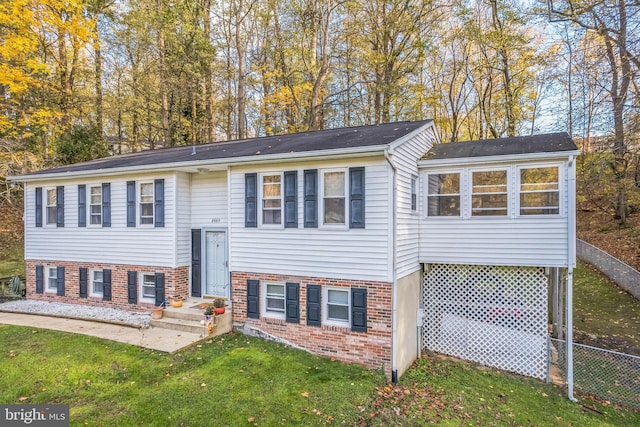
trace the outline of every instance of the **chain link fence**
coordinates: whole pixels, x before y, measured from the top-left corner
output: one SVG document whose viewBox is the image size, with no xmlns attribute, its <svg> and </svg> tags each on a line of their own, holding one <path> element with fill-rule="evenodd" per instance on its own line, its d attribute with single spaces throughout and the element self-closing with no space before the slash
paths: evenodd
<svg viewBox="0 0 640 427">
<path fill-rule="evenodd" d="M 640 300 L 640 272 L 598 248 L 580 239 L 576 239 L 576 249 L 578 257 L 591 264 L 612 280 L 622 288 Z"/>
<path fill-rule="evenodd" d="M 580 344 L 573 343 L 573 351 L 574 389 L 583 393 L 592 395 L 605 400 L 624 404 L 640 408 L 640 357 L 616 352 Z M 566 341 L 550 338 L 550 375 L 559 375 L 566 382 Z"/>
</svg>

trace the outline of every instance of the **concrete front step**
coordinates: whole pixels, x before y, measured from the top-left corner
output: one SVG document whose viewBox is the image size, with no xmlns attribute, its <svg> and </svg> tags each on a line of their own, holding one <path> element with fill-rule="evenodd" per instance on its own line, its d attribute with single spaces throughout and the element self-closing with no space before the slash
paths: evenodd
<svg viewBox="0 0 640 427">
<path fill-rule="evenodd" d="M 229 309 L 222 315 L 214 316 L 214 324 L 213 333 L 209 334 L 205 325 L 205 316 L 202 314 L 195 314 L 195 316 L 187 311 L 179 311 L 180 309 L 174 310 L 165 310 L 161 319 L 151 319 L 150 326 L 154 327 L 193 333 L 199 334 L 202 336 L 215 336 L 230 332 L 232 329 L 232 316 Z"/>
</svg>

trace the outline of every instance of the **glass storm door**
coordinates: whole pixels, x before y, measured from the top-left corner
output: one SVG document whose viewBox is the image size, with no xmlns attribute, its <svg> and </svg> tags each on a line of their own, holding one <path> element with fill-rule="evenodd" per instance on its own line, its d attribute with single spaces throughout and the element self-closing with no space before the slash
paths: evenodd
<svg viewBox="0 0 640 427">
<path fill-rule="evenodd" d="M 226 235 L 225 231 L 205 231 L 205 258 L 206 262 L 204 288 L 203 296 L 211 296 L 229 298 L 229 288 L 227 267 L 228 265 L 227 258 Z"/>
</svg>

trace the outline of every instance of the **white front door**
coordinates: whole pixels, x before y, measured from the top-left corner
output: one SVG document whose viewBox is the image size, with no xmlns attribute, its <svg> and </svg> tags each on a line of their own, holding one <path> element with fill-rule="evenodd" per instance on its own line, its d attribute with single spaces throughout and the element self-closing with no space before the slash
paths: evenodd
<svg viewBox="0 0 640 427">
<path fill-rule="evenodd" d="M 229 289 L 230 291 L 229 282 L 227 252 L 226 235 L 226 231 L 205 231 L 205 278 L 203 285 L 203 296 L 212 296 L 217 297 L 230 298 Z"/>
</svg>

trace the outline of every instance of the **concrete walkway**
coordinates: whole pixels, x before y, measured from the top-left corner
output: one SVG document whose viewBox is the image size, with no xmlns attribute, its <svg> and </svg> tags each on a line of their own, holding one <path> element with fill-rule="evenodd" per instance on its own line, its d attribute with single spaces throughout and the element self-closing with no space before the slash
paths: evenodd
<svg viewBox="0 0 640 427">
<path fill-rule="evenodd" d="M 93 321 L 81 320 L 49 316 L 8 312 L 0 312 L 0 324 L 5 324 L 55 330 L 88 335 L 170 353 L 177 351 L 202 339 L 202 335 L 188 332 L 168 330 L 168 329 L 151 327 L 147 329 Z"/>
</svg>

